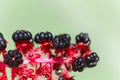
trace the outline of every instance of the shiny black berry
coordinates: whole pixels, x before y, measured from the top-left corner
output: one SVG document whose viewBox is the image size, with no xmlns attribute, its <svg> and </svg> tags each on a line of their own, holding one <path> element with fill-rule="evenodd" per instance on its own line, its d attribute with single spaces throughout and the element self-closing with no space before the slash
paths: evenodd
<svg viewBox="0 0 120 80">
<path fill-rule="evenodd" d="M 69 47 L 71 43 L 70 44 L 71 39 L 69 35 L 67 34 L 62 34 L 55 36 L 52 41 L 52 43 L 54 47 L 54 48 L 59 49 L 61 50 Z"/>
<path fill-rule="evenodd" d="M 70 42 L 71 40 L 71 38 L 69 34 L 63 34 L 67 40 L 68 39 Z"/>
<path fill-rule="evenodd" d="M 1 32 L 0 37 L 0 50 L 4 50 L 6 48 L 7 44 L 7 43 L 2 34 Z"/>
<path fill-rule="evenodd" d="M 98 61 L 99 61 L 99 59 L 98 55 L 94 52 L 89 55 L 85 57 L 85 62 L 87 67 L 92 67 L 96 66 Z"/>
<path fill-rule="evenodd" d="M 18 67 L 19 67 L 19 65 L 23 63 L 22 54 L 18 52 L 20 51 L 17 50 L 9 50 L 7 54 L 5 54 L 5 56 L 4 63 L 8 65 L 10 67 L 15 67 L 13 68 Z"/>
<path fill-rule="evenodd" d="M 79 72 L 83 71 L 83 70 L 85 66 L 85 64 L 82 57 L 78 57 L 80 58 L 75 59 L 72 64 L 72 69 L 74 72 L 79 71 Z"/>
<path fill-rule="evenodd" d="M 40 32 L 42 33 L 37 33 L 34 38 L 34 41 L 39 44 L 43 44 L 42 43 L 51 41 L 53 38 L 53 37 L 52 33 L 48 32 Z"/>
<path fill-rule="evenodd" d="M 17 30 L 17 31 L 13 33 L 12 38 L 14 41 L 15 42 L 19 42 L 28 41 L 28 42 L 32 40 L 32 35 L 29 31 L 23 30 Z"/>
<path fill-rule="evenodd" d="M 90 45 L 91 41 L 88 34 L 86 33 L 80 33 L 80 34 L 76 36 L 76 43 L 84 43 Z"/>
</svg>

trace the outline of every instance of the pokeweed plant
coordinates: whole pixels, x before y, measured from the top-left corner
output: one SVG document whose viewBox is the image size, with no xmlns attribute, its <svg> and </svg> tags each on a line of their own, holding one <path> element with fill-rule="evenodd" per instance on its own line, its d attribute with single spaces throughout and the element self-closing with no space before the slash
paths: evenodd
<svg viewBox="0 0 120 80">
<path fill-rule="evenodd" d="M 90 45 L 91 41 L 88 34 L 86 33 L 81 33 L 75 36 L 76 43 L 74 44 L 71 43 L 71 38 L 69 34 L 61 34 L 54 36 L 53 36 L 51 32 L 43 32 L 37 33 L 33 39 L 32 33 L 26 30 L 18 30 L 13 33 L 12 38 L 15 43 L 16 49 L 6 51 L 7 43 L 8 43 L 4 38 L 4 37 L 1 32 L 0 35 L 0 51 L 3 56 L 3 61 L 0 61 L 0 71 L 1 75 L 0 76 L 0 80 L 8 80 L 6 69 L 8 66 L 11 70 L 11 80 L 15 80 L 16 76 L 17 78 L 18 76 L 19 80 L 29 80 L 27 79 L 36 80 L 42 80 L 42 77 L 44 77 L 48 80 L 75 80 L 74 77 L 74 76 L 69 75 L 69 72 L 72 71 L 77 72 L 81 72 L 87 67 L 94 67 L 96 66 L 99 59 L 98 55 L 90 49 Z M 38 48 L 34 47 L 34 43 L 38 44 L 39 46 Z M 57 77 L 53 77 L 53 72 L 55 72 L 56 76 Z M 28 65 L 31 65 L 32 67 L 33 68 L 29 68 Z"/>
</svg>

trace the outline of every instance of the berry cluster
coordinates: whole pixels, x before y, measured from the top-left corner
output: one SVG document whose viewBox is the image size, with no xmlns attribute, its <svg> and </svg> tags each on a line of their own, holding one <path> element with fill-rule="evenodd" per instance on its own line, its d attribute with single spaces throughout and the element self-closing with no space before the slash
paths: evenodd
<svg viewBox="0 0 120 80">
<path fill-rule="evenodd" d="M 3 55 L 3 61 L 0 61 L 0 73 L 2 73 L 2 75 L 0 75 L 0 80 L 8 80 L 6 71 L 5 70 L 8 66 L 11 70 L 11 74 L 12 79 L 10 80 L 14 80 L 17 77 L 19 77 L 19 80 L 29 80 L 27 79 L 36 80 L 41 80 L 43 76 L 44 77 L 48 80 L 75 80 L 74 77 L 69 74 L 70 70 L 71 71 L 77 72 L 75 71 L 81 72 L 83 71 L 85 67 L 94 67 L 96 66 L 99 59 L 98 55 L 90 49 L 90 45 L 91 41 L 87 33 L 81 33 L 79 34 L 75 37 L 76 43 L 71 43 L 71 38 L 69 34 L 63 33 L 65 34 L 60 34 L 53 36 L 54 35 L 50 32 L 42 32 L 38 33 L 32 38 L 32 33 L 26 30 L 18 30 L 13 33 L 12 38 L 15 43 L 16 49 L 12 50 L 6 50 L 7 45 L 7 41 L 4 38 L 1 32 L 0 35 L 0 51 Z M 40 46 L 38 47 L 34 47 L 34 42 L 38 44 Z M 54 79 L 53 74 L 55 71 L 57 76 Z M 31 65 L 31 68 L 28 67 L 28 65 Z"/>
<path fill-rule="evenodd" d="M 87 67 L 95 67 L 96 66 L 98 61 L 99 61 L 99 58 L 95 52 L 92 53 L 84 57 L 80 57 L 74 60 L 72 64 L 72 70 L 76 72 L 77 71 L 81 72 L 81 70 L 82 72 L 84 68 Z"/>
<path fill-rule="evenodd" d="M 82 47 L 81 52 L 81 57 L 79 57 L 72 62 L 72 70 L 76 72 L 77 71 L 81 72 L 81 70 L 82 72 L 85 67 L 95 67 L 96 66 L 98 61 L 99 61 L 99 58 L 95 52 L 91 52 L 90 53 L 89 48 L 91 41 L 87 33 L 80 33 L 80 34 L 76 36 L 76 44 L 82 44 L 80 43 L 85 44 L 88 46 L 81 46 L 80 49 Z"/>
</svg>

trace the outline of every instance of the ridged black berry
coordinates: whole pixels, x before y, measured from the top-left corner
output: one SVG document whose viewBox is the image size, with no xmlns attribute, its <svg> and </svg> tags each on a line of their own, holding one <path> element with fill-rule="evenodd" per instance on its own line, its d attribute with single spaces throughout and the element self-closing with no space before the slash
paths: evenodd
<svg viewBox="0 0 120 80">
<path fill-rule="evenodd" d="M 0 35 L 0 51 L 5 49 L 7 45 L 7 43 L 2 34 L 1 32 Z"/>
<path fill-rule="evenodd" d="M 71 43 L 70 44 L 71 38 L 69 34 L 61 34 L 56 36 L 55 36 L 52 41 L 52 43 L 54 47 L 54 48 L 59 49 L 61 50 L 69 47 Z"/>
<path fill-rule="evenodd" d="M 98 55 L 94 52 L 89 55 L 85 57 L 85 62 L 87 67 L 92 67 L 96 66 L 98 61 L 99 61 L 99 59 Z"/>
<path fill-rule="evenodd" d="M 18 52 L 20 51 L 17 50 L 9 50 L 7 54 L 5 54 L 5 56 L 4 63 L 8 65 L 10 67 L 14 67 L 12 68 L 19 67 L 19 65 L 23 63 L 22 54 Z"/>
<path fill-rule="evenodd" d="M 80 58 L 75 59 L 72 64 L 72 69 L 74 72 L 79 71 L 79 72 L 83 71 L 83 70 L 85 66 L 85 64 L 82 57 L 78 57 Z"/>
<path fill-rule="evenodd" d="M 88 34 L 86 33 L 80 33 L 80 34 L 76 36 L 76 43 L 84 43 L 90 45 L 91 41 Z"/>
<path fill-rule="evenodd" d="M 37 33 L 34 38 L 34 41 L 39 44 L 42 44 L 43 42 L 47 42 L 52 40 L 53 38 L 53 37 L 52 33 L 51 33 L 47 31 L 48 32 L 45 32 Z"/>
<path fill-rule="evenodd" d="M 17 31 L 13 33 L 12 38 L 14 41 L 15 42 L 20 42 L 25 41 L 32 42 L 32 35 L 29 31 L 23 30 L 17 30 Z"/>
</svg>

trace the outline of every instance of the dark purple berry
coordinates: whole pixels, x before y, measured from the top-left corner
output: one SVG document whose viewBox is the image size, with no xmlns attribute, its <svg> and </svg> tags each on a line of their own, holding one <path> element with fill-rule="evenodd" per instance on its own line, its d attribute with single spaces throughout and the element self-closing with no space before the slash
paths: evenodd
<svg viewBox="0 0 120 80">
<path fill-rule="evenodd" d="M 14 41 L 15 42 L 19 42 L 28 41 L 28 43 L 31 39 L 32 41 L 32 35 L 29 31 L 23 30 L 17 30 L 17 31 L 13 33 L 12 38 Z"/>
<path fill-rule="evenodd" d="M 18 34 L 18 39 L 22 41 L 24 40 L 23 34 L 21 33 Z"/>
<path fill-rule="evenodd" d="M 20 51 L 16 50 L 9 50 L 7 54 L 5 54 L 5 56 L 4 63 L 8 65 L 10 67 L 19 67 L 19 65 L 23 63 L 22 54 L 18 52 Z"/>
<path fill-rule="evenodd" d="M 22 32 L 24 39 L 25 40 L 29 40 L 29 36 L 28 36 L 27 32 Z"/>
<path fill-rule="evenodd" d="M 3 50 L 5 50 L 7 46 L 7 43 L 3 36 L 1 37 L 0 38 L 0 51 Z"/>
<path fill-rule="evenodd" d="M 61 34 L 56 36 L 55 36 L 52 41 L 52 43 L 54 47 L 54 48 L 62 50 L 63 49 L 65 49 L 69 47 L 70 46 L 70 42 L 71 40 L 69 35 L 67 34 Z"/>
<path fill-rule="evenodd" d="M 28 39 L 32 39 L 32 34 L 28 31 L 26 31 L 27 35 L 28 35 Z"/>
<path fill-rule="evenodd" d="M 71 38 L 69 34 L 64 34 L 65 37 L 69 40 L 71 40 Z"/>
<path fill-rule="evenodd" d="M 51 41 L 53 39 L 53 35 L 49 32 L 46 32 L 47 37 L 46 37 L 48 41 Z"/>
<path fill-rule="evenodd" d="M 89 55 L 85 57 L 85 62 L 87 67 L 92 67 L 96 66 L 98 61 L 99 61 L 99 59 L 98 55 L 94 52 Z"/>
<path fill-rule="evenodd" d="M 12 38 L 14 41 L 15 42 L 19 41 L 18 40 L 18 33 L 14 33 L 12 36 Z"/>
<path fill-rule="evenodd" d="M 90 45 L 91 42 L 89 37 L 87 33 L 80 33 L 80 34 L 76 36 L 76 43 L 84 43 Z"/>
<path fill-rule="evenodd" d="M 53 37 L 52 33 L 48 32 L 40 32 L 42 33 L 37 33 L 34 38 L 34 41 L 39 44 L 43 44 L 42 43 L 51 41 L 53 38 Z"/>
<path fill-rule="evenodd" d="M 37 43 L 41 43 L 40 40 L 39 34 L 38 32 L 35 36 L 34 41 Z"/>
<path fill-rule="evenodd" d="M 83 71 L 83 70 L 85 66 L 85 64 L 82 57 L 78 57 L 80 58 L 75 59 L 72 64 L 72 69 L 74 72 L 79 71 L 79 72 Z"/>
</svg>

